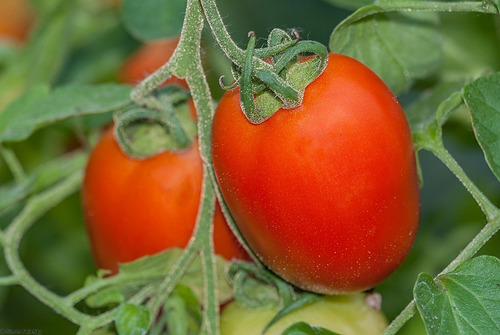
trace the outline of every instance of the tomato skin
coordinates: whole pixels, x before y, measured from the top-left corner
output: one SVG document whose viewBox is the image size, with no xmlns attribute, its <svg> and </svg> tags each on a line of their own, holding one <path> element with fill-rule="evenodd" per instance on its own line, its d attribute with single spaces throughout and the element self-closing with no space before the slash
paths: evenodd
<svg viewBox="0 0 500 335">
<path fill-rule="evenodd" d="M 0 39 L 6 39 L 11 40 L 14 42 L 21 43 L 25 41 L 27 37 L 35 19 L 34 13 L 28 0 L 0 0 Z"/>
<path fill-rule="evenodd" d="M 171 247 L 185 247 L 190 239 L 195 225 L 201 192 L 202 176 L 202 164 L 196 140 L 188 150 L 179 153 L 165 152 L 146 160 L 134 160 L 126 156 L 120 149 L 110 128 L 105 133 L 91 154 L 86 169 L 82 192 L 83 209 L 97 267 L 117 272 L 117 264 L 134 260 L 146 255 L 152 255 Z M 214 217 L 215 252 L 229 260 L 233 258 L 247 259 L 248 256 L 236 240 L 226 223 L 218 205 Z"/>
<path fill-rule="evenodd" d="M 387 321 L 382 312 L 368 307 L 365 303 L 363 293 L 345 296 L 325 296 L 314 302 L 306 305 L 288 314 L 271 327 L 265 334 L 270 335 L 280 335 L 288 326 L 301 321 L 345 335 L 377 335 L 382 333 L 387 326 Z M 223 311 L 221 315 L 221 335 L 260 335 L 265 327 L 279 311 L 271 307 L 252 309 L 242 307 L 235 302 L 231 302 Z"/>
<path fill-rule="evenodd" d="M 269 119 L 258 126 L 251 124 L 241 111 L 238 89 L 226 92 L 219 103 L 214 118 L 212 133 L 212 156 L 216 175 L 224 198 L 242 234 L 250 246 L 269 268 L 296 286 L 319 293 L 336 294 L 366 290 L 376 285 L 390 275 L 404 260 L 411 248 L 417 231 L 419 215 L 419 191 L 412 137 L 403 111 L 397 100 L 378 76 L 360 62 L 344 55 L 330 54 L 328 65 L 323 74 L 307 87 L 301 107 L 290 110 L 280 110 Z"/>
<path fill-rule="evenodd" d="M 148 75 L 152 74 L 169 60 L 173 53 L 179 41 L 179 38 L 168 38 L 148 42 L 144 44 L 129 57 L 122 65 L 119 71 L 119 80 L 124 83 L 136 85 Z M 187 84 L 185 81 L 175 77 L 171 77 L 162 85 L 173 84 L 177 84 L 184 88 L 188 88 Z"/>
</svg>

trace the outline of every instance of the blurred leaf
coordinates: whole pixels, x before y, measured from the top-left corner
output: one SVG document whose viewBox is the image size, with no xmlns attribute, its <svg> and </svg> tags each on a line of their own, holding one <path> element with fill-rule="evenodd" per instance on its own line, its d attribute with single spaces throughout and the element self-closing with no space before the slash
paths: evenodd
<svg viewBox="0 0 500 335">
<path fill-rule="evenodd" d="M 479 15 L 476 13 L 444 13 L 440 15 L 444 58 L 440 72 L 442 77 L 453 80 L 463 78 L 475 78 L 488 72 L 500 70 L 500 46 L 498 42 L 498 16 L 492 15 Z"/>
<path fill-rule="evenodd" d="M 74 85 L 58 88 L 50 92 L 46 86 L 36 86 L 6 108 L 0 115 L 0 141 L 19 141 L 27 138 L 38 128 L 70 117 L 114 111 L 125 106 L 129 103 L 131 87 L 117 84 L 104 84 L 95 86 L 85 85 Z"/>
<path fill-rule="evenodd" d="M 150 320 L 149 311 L 144 307 L 126 303 L 120 306 L 117 311 L 116 316 L 115 323 L 117 331 L 119 335 L 145 335 L 149 328 L 150 324 Z"/>
<path fill-rule="evenodd" d="M 283 335 L 339 335 L 339 334 L 323 328 L 310 325 L 304 322 L 297 322 L 286 329 L 282 334 Z"/>
<path fill-rule="evenodd" d="M 39 22 L 30 39 L 28 44 L 22 49 L 17 60 L 12 62 L 5 69 L 0 77 L 0 111 L 12 101 L 28 89 L 36 85 L 43 84 L 51 84 L 58 74 L 61 68 L 68 51 L 69 45 L 69 40 L 73 29 L 74 1 L 58 0 L 57 4 L 53 6 L 47 14 L 40 17 Z"/>
<path fill-rule="evenodd" d="M 432 123 L 436 122 L 437 113 L 436 113 L 440 105 L 452 95 L 460 92 L 463 87 L 464 83 L 460 81 L 459 82 L 452 81 L 448 82 L 442 82 L 434 86 L 430 89 L 422 93 L 421 96 L 410 105 L 405 108 L 405 113 L 408 119 L 411 128 L 413 132 L 417 132 Z M 443 124 L 444 120 L 439 123 Z"/>
<path fill-rule="evenodd" d="M 202 313 L 199 301 L 196 295 L 190 287 L 181 284 L 177 286 L 165 303 L 163 309 L 168 330 L 168 335 L 195 335 L 199 334 L 202 318 Z"/>
<path fill-rule="evenodd" d="M 41 84 L 51 83 L 58 73 L 68 52 L 70 43 L 70 38 L 73 31 L 74 22 L 75 6 L 73 1 L 62 0 L 50 14 L 43 18 L 40 26 L 35 31 L 31 38 L 26 50 L 29 64 L 29 76 L 28 80 L 30 87 L 34 85 Z"/>
<path fill-rule="evenodd" d="M 425 78 L 437 70 L 440 64 L 442 55 L 440 34 L 437 28 L 438 16 L 433 13 L 410 13 L 390 12 L 382 7 L 372 5 L 361 8 L 338 25 L 331 35 L 329 46 L 331 51 L 348 55 L 358 59 L 375 71 L 396 94 L 406 91 L 416 79 Z"/>
<path fill-rule="evenodd" d="M 122 0 L 122 17 L 125 26 L 133 36 L 142 41 L 147 41 L 170 37 L 174 37 L 179 35 L 182 27 L 187 0 Z"/>
<path fill-rule="evenodd" d="M 85 84 L 108 81 L 115 81 L 117 72 L 122 64 L 137 46 L 137 42 L 128 34 L 124 30 L 121 26 L 116 26 L 101 32 L 85 44 L 72 53 L 65 67 L 61 73 L 58 83 Z"/>
<path fill-rule="evenodd" d="M 228 276 L 232 283 L 236 301 L 243 306 L 247 308 L 256 308 L 273 306 L 274 307 L 282 308 L 292 303 L 295 297 L 292 293 L 293 290 L 289 283 L 286 282 L 272 273 L 252 262 L 239 261 L 231 262 L 228 272 Z"/>
<path fill-rule="evenodd" d="M 29 176 L 24 182 L 20 184 L 8 185 L 0 187 L 0 214 L 7 208 L 16 203 L 24 199 L 27 195 L 31 193 L 34 187 L 35 181 L 35 176 Z"/>
<path fill-rule="evenodd" d="M 492 2 L 496 7 L 499 12 L 500 12 L 500 0 L 491 0 Z"/>
<path fill-rule="evenodd" d="M 500 333 L 500 260 L 492 256 L 480 256 L 460 266 L 453 272 L 440 276 L 434 281 L 430 275 L 425 273 L 420 274 L 414 289 L 414 293 L 416 302 L 429 334 L 491 334 Z"/>
<path fill-rule="evenodd" d="M 496 177 L 500 180 L 500 96 L 498 92 L 500 92 L 500 72 L 492 75 L 480 78 L 464 87 L 463 97 L 466 103 L 469 108 L 476 137 L 484 153 L 487 162 Z"/>
<path fill-rule="evenodd" d="M 115 305 L 122 303 L 126 300 L 121 290 L 115 287 L 110 287 L 112 288 L 106 289 L 101 291 L 96 294 L 90 296 L 84 301 L 88 306 L 93 308 L 97 308 Z"/>
<path fill-rule="evenodd" d="M 323 0 L 333 5 L 343 8 L 351 10 L 355 10 L 359 8 L 364 6 L 373 4 L 375 0 Z"/>
<path fill-rule="evenodd" d="M 19 201 L 24 199 L 31 194 L 38 192 L 54 184 L 64 178 L 83 168 L 87 160 L 87 155 L 82 152 L 76 152 L 58 158 L 38 167 L 37 169 L 28 175 L 27 179 L 23 183 L 12 185 L 9 184 L 0 186 L 0 213 L 8 207 Z"/>
</svg>

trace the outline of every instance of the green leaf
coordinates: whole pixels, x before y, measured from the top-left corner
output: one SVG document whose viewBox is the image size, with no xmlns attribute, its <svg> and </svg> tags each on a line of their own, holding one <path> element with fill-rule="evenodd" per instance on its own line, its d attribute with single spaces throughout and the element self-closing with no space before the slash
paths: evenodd
<svg viewBox="0 0 500 335">
<path fill-rule="evenodd" d="M 276 315 L 266 326 L 263 331 L 264 333 L 272 326 L 286 315 L 304 306 L 312 303 L 319 300 L 321 296 L 315 294 L 309 293 L 305 293 L 290 304 L 286 306 L 276 314 Z"/>
<path fill-rule="evenodd" d="M 405 108 L 405 113 L 407 117 L 413 133 L 421 131 L 437 121 L 440 125 L 443 125 L 449 115 L 449 107 L 447 112 L 442 115 L 446 108 L 452 102 L 456 102 L 457 96 L 462 90 L 464 83 L 463 81 L 450 81 L 448 82 L 442 82 L 432 87 L 432 89 L 424 92 L 422 94 L 419 98 L 410 105 Z M 438 109 L 440 117 L 438 121 Z"/>
<path fill-rule="evenodd" d="M 71 117 L 109 112 L 125 107 L 130 102 L 129 97 L 132 87 L 116 84 L 103 84 L 94 86 L 88 85 L 75 85 L 58 88 L 50 92 L 46 86 L 36 86 L 11 104 L 0 114 L 0 142 L 9 141 L 20 141 L 26 139 L 38 128 Z"/>
<path fill-rule="evenodd" d="M 500 14 L 500 0 L 490 0 L 495 6 L 499 12 Z"/>
<path fill-rule="evenodd" d="M 304 322 L 297 322 L 286 329 L 282 334 L 283 335 L 339 335 L 339 334 L 326 329 L 321 327 L 316 327 L 308 324 Z"/>
<path fill-rule="evenodd" d="M 85 299 L 85 303 L 90 307 L 94 308 L 98 308 L 115 305 L 125 302 L 125 298 L 123 293 L 120 289 L 113 287 L 103 290 L 97 293 L 92 295 Z"/>
<path fill-rule="evenodd" d="M 469 108 L 473 126 L 476 137 L 484 153 L 487 163 L 499 181 L 500 179 L 500 96 L 498 93 L 500 90 L 500 73 L 496 73 L 492 75 L 480 78 L 466 86 L 463 91 L 463 97 L 466 103 Z"/>
<path fill-rule="evenodd" d="M 177 36 L 180 34 L 187 2 L 186 0 L 122 0 L 122 18 L 125 26 L 130 33 L 139 40 L 146 41 Z"/>
<path fill-rule="evenodd" d="M 172 248 L 152 256 L 144 257 L 132 262 L 119 265 L 120 269 L 119 276 L 146 277 L 152 277 L 161 280 L 167 275 L 171 268 L 182 255 L 184 249 L 176 248 Z M 199 257 L 196 257 L 180 282 L 181 283 L 190 287 L 200 298 L 203 294 L 202 289 L 204 286 L 201 261 Z M 232 289 L 226 277 L 226 270 L 228 266 L 228 262 L 221 257 L 216 255 L 218 285 L 218 298 L 221 303 L 230 300 L 233 296 Z"/>
<path fill-rule="evenodd" d="M 440 334 L 500 334 L 500 259 L 492 256 L 480 256 L 462 265 L 451 273 L 440 276 L 434 281 L 430 275 L 425 273 L 420 274 L 416 283 L 414 290 L 415 301 L 426 326 L 429 335 Z"/>
<path fill-rule="evenodd" d="M 48 12 L 41 15 L 28 43 L 21 51 L 16 59 L 11 62 L 0 77 L 0 111 L 9 103 L 35 85 L 47 85 L 52 83 L 56 78 L 59 73 L 68 53 L 70 45 L 70 41 L 75 23 L 74 17 L 76 5 L 74 1 L 58 0 L 50 9 Z"/>
<path fill-rule="evenodd" d="M 253 263 L 242 261 L 234 261 L 229 267 L 228 272 L 228 276 L 232 283 L 236 301 L 243 306 L 249 308 L 257 308 L 273 306 L 281 308 L 292 303 L 294 299 L 293 290 L 289 283 L 276 276 L 267 270 Z"/>
<path fill-rule="evenodd" d="M 364 6 L 373 4 L 375 0 L 323 0 L 335 6 L 351 10 L 355 10 L 359 8 Z"/>
<path fill-rule="evenodd" d="M 360 9 L 346 19 L 336 27 L 331 36 L 329 46 L 332 52 L 349 55 L 361 61 L 375 71 L 396 94 L 406 91 L 416 79 L 424 78 L 435 72 L 440 64 L 442 55 L 440 34 L 437 28 L 438 16 L 433 13 L 411 13 L 391 12 L 390 8 L 386 9 L 379 6 L 371 5 Z"/>
<path fill-rule="evenodd" d="M 196 295 L 190 287 L 180 284 L 175 289 L 164 305 L 163 309 L 168 329 L 168 334 L 173 335 L 195 335 L 199 333 L 202 319 L 202 313 L 199 301 Z"/>
<path fill-rule="evenodd" d="M 119 335 L 145 335 L 149 329 L 150 323 L 150 318 L 149 311 L 144 307 L 126 303 L 123 304 L 117 309 L 115 323 L 117 331 Z"/>
</svg>

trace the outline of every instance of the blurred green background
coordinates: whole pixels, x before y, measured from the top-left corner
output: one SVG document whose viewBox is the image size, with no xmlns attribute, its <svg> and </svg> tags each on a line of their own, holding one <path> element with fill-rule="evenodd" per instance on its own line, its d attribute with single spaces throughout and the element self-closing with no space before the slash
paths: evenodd
<svg viewBox="0 0 500 335">
<path fill-rule="evenodd" d="M 419 156 L 424 180 L 421 196 L 421 226 L 414 248 L 403 266 L 375 290 L 383 296 L 383 310 L 391 320 L 412 298 L 413 283 L 420 272 L 439 273 L 483 226 L 485 220 L 476 203 L 455 177 L 431 153 L 421 152 Z M 48 50 L 58 56 L 59 64 L 52 70 L 53 76 L 49 79 L 53 85 L 114 81 L 120 65 L 140 44 L 121 24 L 119 10 L 108 1 L 78 0 L 74 8 L 72 33 L 65 36 L 65 40 L 56 41 L 51 45 L 62 50 Z M 82 215 L 79 194 L 75 194 L 53 209 L 28 231 L 22 242 L 21 254 L 26 265 L 34 277 L 54 292 L 64 295 L 82 286 L 86 276 L 95 272 Z M 319 0 L 240 1 L 218 0 L 220 12 L 234 40 L 243 47 L 246 43 L 248 31 L 254 30 L 262 43 L 272 28 L 297 28 L 303 39 L 317 40 L 327 45 L 333 28 L 351 12 Z M 77 329 L 73 324 L 54 313 L 19 286 L 0 288 L 0 329 L 40 329 L 45 334 L 73 334 Z M 445 145 L 471 178 L 495 204 L 500 204 L 500 185 L 490 171 L 477 144 L 466 111 L 460 111 L 445 127 Z M 74 133 L 83 127 L 81 120 L 72 120 L 36 132 L 29 140 L 12 146 L 28 172 L 40 165 L 72 149 L 80 143 Z M 456 43 L 478 43 L 476 37 L 492 28 L 494 21 L 475 15 L 443 16 L 443 22 L 455 28 L 451 40 Z M 205 34 L 206 67 L 215 98 L 223 94 L 217 83 L 220 74 L 229 74 L 229 65 L 218 49 L 208 30 Z M 473 47 L 470 54 L 456 55 L 461 57 L 445 59 L 445 66 L 464 66 L 498 70 L 498 59 L 482 59 L 474 56 Z M 13 46 L 4 43 L 0 48 L 0 84 L 17 54 L 22 54 L 24 46 Z M 496 236 L 481 250 L 482 254 L 500 256 L 500 236 Z M 59 0 L 32 0 L 34 12 L 40 15 Z M 403 334 L 421 334 L 425 333 L 417 317 L 404 328 Z M 0 227 L 5 228 L 21 207 L 15 207 L 0 216 Z M 12 176 L 0 157 L 0 185 L 10 181 Z M 400 96 L 403 104 L 409 103 L 419 91 L 415 90 Z M 3 256 L 0 260 L 0 275 L 7 274 Z M 107 121 L 106 117 L 97 121 L 96 126 Z"/>
</svg>

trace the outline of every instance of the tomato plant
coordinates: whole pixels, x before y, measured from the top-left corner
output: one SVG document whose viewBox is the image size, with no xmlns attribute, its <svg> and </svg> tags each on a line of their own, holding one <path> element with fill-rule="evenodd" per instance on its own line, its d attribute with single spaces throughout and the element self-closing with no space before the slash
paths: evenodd
<svg viewBox="0 0 500 335">
<path fill-rule="evenodd" d="M 345 335 L 372 335 L 381 334 L 388 324 L 382 312 L 368 306 L 364 300 L 365 294 L 355 294 L 342 296 L 325 296 L 316 301 L 301 307 L 289 313 L 269 328 L 265 334 L 272 335 L 281 334 L 288 327 L 298 322 L 306 322 L 311 325 L 324 328 Z M 262 334 L 264 329 L 277 313 L 277 309 L 273 307 L 247 308 L 241 306 L 235 301 L 225 307 L 221 315 L 221 335 L 255 335 Z"/>
<path fill-rule="evenodd" d="M 241 110 L 238 90 L 228 91 L 221 100 L 214 116 L 212 136 L 212 151 L 214 167 L 223 196 L 243 236 L 265 264 L 288 281 L 304 289 L 331 294 L 365 290 L 374 286 L 391 274 L 403 261 L 410 250 L 416 234 L 419 216 L 419 192 L 413 144 L 408 124 L 400 104 L 384 83 L 370 70 L 359 62 L 346 56 L 331 53 L 328 66 L 320 77 L 310 84 L 305 94 L 302 106 L 291 110 L 280 110 L 265 122 L 256 126 L 247 120 Z"/>
<path fill-rule="evenodd" d="M 499 1 L 357 0 L 291 1 L 143 0 L 30 0 L 36 21 L 24 44 L 0 42 L 0 322 L 6 332 L 28 331 L 55 334 L 223 334 L 270 331 L 285 334 L 378 333 L 390 335 L 490 333 L 500 329 L 499 193 L 500 51 L 498 29 Z M 253 263 L 232 258 L 245 256 L 221 217 L 220 210 L 246 251 L 253 248 Z M 2 9 L 15 0 L 0 0 L 0 27 L 17 16 L 14 9 Z M 116 137 L 108 129 L 93 151 L 88 148 L 112 119 Z M 388 320 L 364 304 L 364 296 L 372 297 Z M 119 272 L 111 276 L 95 269 L 91 247 L 100 266 Z M 421 190 L 417 190 L 415 152 L 418 156 Z M 343 294 L 373 287 L 373 293 Z"/>
<path fill-rule="evenodd" d="M 199 205 L 202 175 L 202 164 L 196 141 L 184 152 L 165 152 L 145 160 L 134 160 L 126 156 L 119 147 L 110 127 L 93 150 L 87 166 L 82 192 L 84 212 L 96 262 L 99 268 L 109 269 L 115 272 L 118 268 L 118 263 L 128 262 L 143 256 L 155 254 L 163 250 L 174 247 L 185 247 L 193 232 Z M 248 257 L 226 224 L 218 205 L 214 217 L 214 240 L 216 252 L 227 259 L 237 258 L 244 259 Z"/>
<path fill-rule="evenodd" d="M 31 27 L 34 22 L 34 13 L 28 0 L 2 0 L 0 3 L 0 39 L 7 39 L 16 42 L 22 42 L 26 39 Z"/>
</svg>

